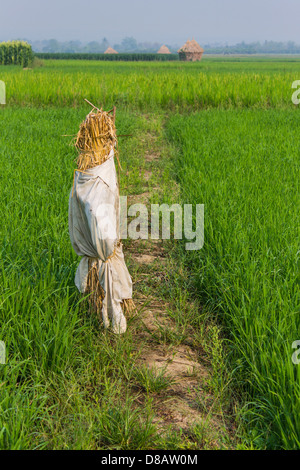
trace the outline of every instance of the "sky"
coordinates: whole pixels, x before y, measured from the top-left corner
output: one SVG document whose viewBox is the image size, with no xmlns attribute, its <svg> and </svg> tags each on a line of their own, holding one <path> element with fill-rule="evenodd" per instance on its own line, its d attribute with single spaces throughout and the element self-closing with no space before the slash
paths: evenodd
<svg viewBox="0 0 300 470">
<path fill-rule="evenodd" d="M 132 36 L 140 42 L 148 41 L 170 44 L 180 44 L 192 38 L 203 44 L 218 42 L 232 44 L 243 41 L 248 42 L 269 40 L 280 41 L 293 41 L 300 44 L 300 0 L 150 0 L 146 1 L 130 0 L 61 0 L 14 0 L 10 2 L 0 0 L 0 40 L 20 39 L 37 40 L 54 38 L 60 41 L 79 40 L 83 42 L 96 41 L 100 42 L 105 36 L 111 44 L 117 43 L 127 36 Z"/>
</svg>

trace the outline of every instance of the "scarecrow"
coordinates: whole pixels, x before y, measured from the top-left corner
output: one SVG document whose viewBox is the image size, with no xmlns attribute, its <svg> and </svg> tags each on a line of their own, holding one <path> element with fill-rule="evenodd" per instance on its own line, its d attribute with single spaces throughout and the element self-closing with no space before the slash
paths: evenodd
<svg viewBox="0 0 300 470">
<path fill-rule="evenodd" d="M 119 214 L 119 189 L 114 159 L 117 154 L 116 148 L 117 142 L 115 123 L 115 108 L 107 113 L 93 106 L 92 110 L 81 125 L 77 137 L 75 145 L 79 152 L 72 191 L 69 200 L 69 230 L 71 242 L 76 254 L 82 257 L 75 275 L 75 283 L 80 293 L 89 294 L 90 307 L 102 318 L 105 328 L 111 327 L 114 333 L 121 334 L 125 332 L 127 324 L 124 312 L 132 310 L 132 280 L 125 264 L 122 246 L 120 239 Z"/>
</svg>

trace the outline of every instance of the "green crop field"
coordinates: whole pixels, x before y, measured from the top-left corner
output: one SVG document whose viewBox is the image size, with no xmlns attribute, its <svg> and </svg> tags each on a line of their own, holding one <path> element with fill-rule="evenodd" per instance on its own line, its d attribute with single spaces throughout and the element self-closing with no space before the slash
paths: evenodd
<svg viewBox="0 0 300 470">
<path fill-rule="evenodd" d="M 201 63 L 160 62 L 138 62 L 134 63 L 61 60 L 38 61 L 31 70 L 17 66 L 0 66 L 0 79 L 6 83 L 7 104 L 0 107 L 0 206 L 2 221 L 0 228 L 0 341 L 6 342 L 7 362 L 0 366 L 0 449 L 197 449 L 201 448 L 298 449 L 300 445 L 300 366 L 292 362 L 293 342 L 299 340 L 299 156 L 299 108 L 292 103 L 292 83 L 300 78 L 300 59 L 260 58 L 205 58 Z M 71 247 L 68 231 L 68 200 L 74 174 L 76 152 L 70 141 L 90 108 L 84 98 L 107 109 L 117 105 L 117 133 L 132 136 L 119 139 L 121 193 L 140 203 L 147 196 L 151 202 L 205 204 L 205 244 L 200 251 L 186 252 L 183 243 L 170 240 L 167 245 L 166 264 L 149 266 L 138 266 L 135 261 L 138 245 L 125 241 L 125 251 L 134 282 L 134 293 L 150 302 L 153 296 L 167 302 L 166 313 L 174 326 L 144 333 L 146 327 L 131 319 L 125 336 L 117 337 L 103 329 L 96 318 L 89 314 L 86 300 L 75 290 L 74 279 L 78 259 Z M 161 426 L 157 420 L 164 400 L 171 400 L 180 384 L 174 384 L 167 374 L 139 367 L 139 360 L 148 344 L 154 349 L 162 347 L 171 351 L 190 345 L 203 368 L 207 366 L 211 378 L 205 384 L 193 385 L 197 393 L 189 402 L 190 416 L 202 413 L 209 428 L 191 421 L 184 427 L 174 428 L 170 419 Z"/>
<path fill-rule="evenodd" d="M 197 295 L 206 299 L 209 305 L 226 325 L 226 330 L 235 369 L 233 377 L 251 397 L 255 392 L 255 404 L 245 406 L 243 412 L 244 418 L 248 423 L 248 433 L 261 441 L 268 442 L 270 447 L 283 444 L 285 448 L 299 448 L 300 442 L 299 404 L 300 388 L 300 370 L 292 362 L 292 343 L 298 338 L 300 325 L 299 308 L 299 229 L 300 225 L 299 182 L 299 143 L 298 139 L 300 120 L 299 114 L 292 111 L 235 111 L 200 112 L 188 118 L 176 116 L 170 120 L 169 127 L 170 136 L 176 143 L 176 174 L 182 189 L 182 196 L 185 202 L 204 203 L 207 211 L 205 228 L 206 240 L 203 250 L 189 255 L 183 252 Z"/>
<path fill-rule="evenodd" d="M 109 108 L 112 104 L 144 111 L 154 111 L 158 109 L 178 111 L 212 108 L 253 107 L 265 108 L 274 107 L 292 108 L 291 89 L 293 81 L 297 79 L 300 60 L 295 59 L 285 60 L 226 60 L 207 59 L 202 62 L 193 64 L 176 62 L 160 63 L 118 63 L 89 61 L 55 60 L 46 61 L 43 67 L 37 67 L 31 70 L 12 67 L 1 68 L 1 77 L 7 84 L 8 101 L 13 104 L 40 106 L 81 106 L 84 98 L 89 95 L 90 101 L 100 102 Z"/>
</svg>

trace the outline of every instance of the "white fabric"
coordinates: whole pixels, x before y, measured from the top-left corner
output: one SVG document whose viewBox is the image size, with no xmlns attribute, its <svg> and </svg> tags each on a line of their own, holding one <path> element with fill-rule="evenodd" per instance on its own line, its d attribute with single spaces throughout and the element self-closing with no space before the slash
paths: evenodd
<svg viewBox="0 0 300 470">
<path fill-rule="evenodd" d="M 69 200 L 69 232 L 72 245 L 77 255 L 83 256 L 79 264 L 75 278 L 75 283 L 79 291 L 84 293 L 87 287 L 88 269 L 88 259 L 93 257 L 93 264 L 98 263 L 99 280 L 105 294 L 103 302 L 102 314 L 104 325 L 107 329 L 112 323 L 112 328 L 115 333 L 124 333 L 126 329 L 126 320 L 121 309 L 121 302 L 132 297 L 132 281 L 124 261 L 122 246 L 119 242 L 119 193 L 114 158 L 114 151 L 112 150 L 108 159 L 101 165 L 83 172 L 77 170 L 75 174 L 74 186 L 71 192 Z"/>
</svg>

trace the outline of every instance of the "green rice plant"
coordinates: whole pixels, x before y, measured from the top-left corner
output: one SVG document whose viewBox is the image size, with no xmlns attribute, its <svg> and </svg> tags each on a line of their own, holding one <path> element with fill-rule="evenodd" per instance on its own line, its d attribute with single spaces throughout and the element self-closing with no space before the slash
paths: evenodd
<svg viewBox="0 0 300 470">
<path fill-rule="evenodd" d="M 44 60 L 44 67 L 37 67 L 30 70 L 23 70 L 18 67 L 0 67 L 0 77 L 7 85 L 7 104 L 65 107 L 82 106 L 84 98 L 110 109 L 113 105 L 144 111 L 168 110 L 175 111 L 190 111 L 202 109 L 219 108 L 229 109 L 236 108 L 293 108 L 291 85 L 298 77 L 299 60 L 287 62 L 253 61 L 235 62 L 207 59 L 200 63 L 168 62 L 119 62 L 79 60 Z"/>
<path fill-rule="evenodd" d="M 104 331 L 96 318 L 88 314 L 85 304 L 73 283 L 78 260 L 70 245 L 68 230 L 68 200 L 72 184 L 76 151 L 69 145 L 71 138 L 61 135 L 75 133 L 86 113 L 86 109 L 36 109 L 8 107 L 0 110 L 0 120 L 2 143 L 0 154 L 2 169 L 0 176 L 0 208 L 2 215 L 0 230 L 0 340 L 6 344 L 6 364 L 0 366 L 0 449 L 93 449 L 114 447 L 139 448 L 156 445 L 157 439 L 151 420 L 151 406 L 142 411 L 133 398 L 124 399 L 131 389 L 132 371 L 137 355 L 130 331 L 122 339 Z M 141 124 L 138 117 L 119 112 L 117 122 L 121 133 L 137 132 Z M 122 162 L 125 168 L 139 157 L 130 150 L 123 153 Z"/>
<path fill-rule="evenodd" d="M 78 261 L 70 246 L 67 224 L 68 200 L 73 174 L 75 153 L 69 142 L 87 112 L 83 97 L 109 109 L 117 103 L 117 133 L 134 135 L 131 139 L 120 140 L 122 160 L 121 188 L 137 185 L 136 194 L 143 190 L 142 174 L 146 167 L 144 156 L 155 148 L 165 119 L 168 114 L 168 136 L 176 148 L 170 178 L 176 178 L 183 202 L 205 204 L 205 247 L 198 253 L 186 253 L 179 242 L 168 253 L 177 267 L 185 264 L 184 275 L 177 277 L 175 268 L 160 284 L 162 295 L 176 299 L 177 306 L 170 314 L 177 328 L 158 330 L 156 340 L 177 345 L 191 336 L 197 348 L 205 348 L 206 359 L 212 361 L 215 372 L 211 385 L 218 393 L 228 386 L 227 374 L 216 381 L 218 368 L 227 366 L 230 382 L 240 396 L 242 407 L 238 420 L 244 448 L 300 448 L 299 367 L 292 363 L 292 341 L 299 339 L 299 266 L 298 247 L 299 207 L 298 110 L 291 102 L 291 83 L 298 79 L 299 59 L 205 59 L 199 64 L 155 62 L 44 61 L 44 67 L 24 70 L 17 44 L 0 50 L 1 61 L 18 60 L 18 65 L 0 65 L 0 77 L 7 85 L 7 106 L 0 110 L 1 141 L 0 206 L 2 220 L 0 228 L 0 338 L 7 346 L 7 364 L 0 367 L 0 449 L 155 448 L 189 446 L 172 434 L 164 440 L 152 427 L 150 402 L 144 414 L 138 402 L 127 397 L 135 380 L 137 349 L 130 332 L 118 340 L 105 333 L 87 310 L 74 285 L 74 277 Z M 165 376 L 157 380 L 144 372 L 144 377 L 139 377 L 141 389 L 169 386 Z M 164 177 L 164 198 L 172 201 L 164 160 L 156 167 Z M 207 318 L 222 326 L 222 335 L 213 335 L 202 322 Z M 195 297 L 201 308 L 188 309 L 186 300 Z M 152 197 L 159 203 L 160 194 L 156 191 Z M 146 295 L 151 294 L 151 286 L 145 286 Z M 133 439 L 129 438 L 128 429 L 133 430 Z"/>
<path fill-rule="evenodd" d="M 186 252 L 183 243 L 179 252 L 190 274 L 190 289 L 196 293 L 206 310 L 214 314 L 216 319 L 224 325 L 225 341 L 232 381 L 243 396 L 244 409 L 240 417 L 246 434 L 245 441 L 248 447 L 254 443 L 258 447 L 296 449 L 300 444 L 299 424 L 300 368 L 292 362 L 293 342 L 299 338 L 299 200 L 298 111 L 268 110 L 261 111 L 231 110 L 227 111 L 208 111 L 190 116 L 175 116 L 170 119 L 168 130 L 169 136 L 176 148 L 174 172 L 182 189 L 182 199 L 185 203 L 205 205 L 205 242 L 202 251 Z"/>
</svg>

